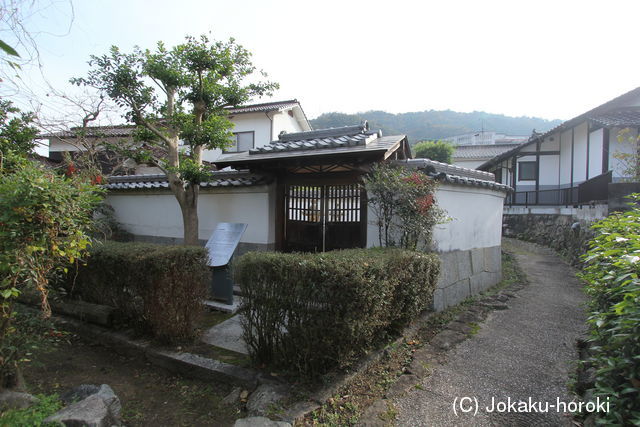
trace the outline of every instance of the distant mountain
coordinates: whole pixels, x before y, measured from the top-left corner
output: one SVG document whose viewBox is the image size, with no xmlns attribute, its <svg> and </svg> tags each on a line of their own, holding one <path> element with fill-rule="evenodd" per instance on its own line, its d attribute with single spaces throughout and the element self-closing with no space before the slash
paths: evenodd
<svg viewBox="0 0 640 427">
<path fill-rule="evenodd" d="M 384 135 L 407 134 L 411 145 L 419 141 L 427 139 L 440 139 L 456 135 L 480 131 L 484 127 L 484 131 L 493 131 L 509 135 L 530 135 L 534 129 L 538 132 L 544 132 L 563 122 L 559 120 L 549 120 L 532 117 L 511 117 L 503 115 L 483 112 L 462 113 L 449 110 L 442 111 L 428 110 L 428 111 L 393 114 L 381 111 L 371 111 L 354 114 L 347 114 L 335 112 L 325 113 L 310 121 L 314 129 L 352 125 L 357 124 L 364 120 L 368 120 L 371 129 L 382 129 Z"/>
</svg>

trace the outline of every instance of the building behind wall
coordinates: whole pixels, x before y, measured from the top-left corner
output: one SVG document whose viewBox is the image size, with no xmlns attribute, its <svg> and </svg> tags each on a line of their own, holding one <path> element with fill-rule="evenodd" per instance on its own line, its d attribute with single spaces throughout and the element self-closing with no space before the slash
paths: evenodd
<svg viewBox="0 0 640 427">
<path fill-rule="evenodd" d="M 203 150 L 203 160 L 207 162 L 214 162 L 225 153 L 238 153 L 265 146 L 275 139 L 282 133 L 292 133 L 311 130 L 309 122 L 299 102 L 295 100 L 289 100 L 247 105 L 227 108 L 228 118 L 234 124 L 232 145 L 226 149 Z M 105 144 L 132 143 L 134 133 L 137 128 L 133 125 L 115 125 L 111 126 L 90 126 L 84 129 L 80 128 L 71 128 L 39 135 L 39 140 L 48 140 L 49 150 L 49 158 L 56 161 L 60 161 L 65 153 L 71 153 L 83 150 L 83 140 L 90 144 L 96 144 L 98 149 Z M 161 173 L 160 169 L 151 165 L 137 164 L 130 162 L 129 167 L 124 168 L 117 174 L 157 174 Z"/>
<path fill-rule="evenodd" d="M 631 91 L 568 121 L 543 134 L 533 134 L 527 142 L 482 164 L 479 169 L 494 173 L 498 182 L 511 186 L 513 191 L 506 204 L 518 211 L 522 208 L 551 212 L 560 207 L 571 208 L 587 204 L 609 203 L 610 195 L 616 193 L 616 183 L 627 181 L 632 177 L 628 176 L 625 165 L 617 158 L 616 153 L 637 153 L 636 140 L 640 126 L 640 87 Z M 623 130 L 627 133 L 624 141 L 619 138 Z"/>
</svg>

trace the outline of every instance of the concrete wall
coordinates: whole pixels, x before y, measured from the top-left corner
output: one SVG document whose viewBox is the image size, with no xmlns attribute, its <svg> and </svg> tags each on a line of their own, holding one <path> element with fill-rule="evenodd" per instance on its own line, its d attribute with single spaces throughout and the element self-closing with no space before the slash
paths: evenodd
<svg viewBox="0 0 640 427">
<path fill-rule="evenodd" d="M 275 240 L 275 209 L 274 202 L 275 186 L 264 186 L 217 189 L 201 189 L 198 206 L 200 241 L 207 242 L 218 222 L 230 222 L 247 223 L 248 227 L 241 240 L 240 253 L 250 249 L 273 249 Z M 165 191 L 133 192 L 111 192 L 106 200 L 115 210 L 116 219 L 125 230 L 133 234 L 136 240 L 163 243 L 181 243 L 183 235 L 182 216 L 176 198 L 166 189 Z"/>
<path fill-rule="evenodd" d="M 434 296 L 433 308 L 439 311 L 456 304 L 468 297 L 483 291 L 496 284 L 501 280 L 501 241 L 504 192 L 463 185 L 442 184 L 435 195 L 438 205 L 446 211 L 451 220 L 435 227 L 433 235 L 433 244 L 441 259 L 441 272 Z M 374 214 L 370 208 L 367 240 L 369 248 L 379 244 L 378 231 Z"/>
</svg>

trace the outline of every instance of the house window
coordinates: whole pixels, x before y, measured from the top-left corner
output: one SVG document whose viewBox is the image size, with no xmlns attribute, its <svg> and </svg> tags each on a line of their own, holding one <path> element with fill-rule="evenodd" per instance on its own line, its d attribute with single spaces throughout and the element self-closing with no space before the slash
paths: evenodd
<svg viewBox="0 0 640 427">
<path fill-rule="evenodd" d="M 524 162 L 518 162 L 518 180 L 522 181 L 527 180 L 536 180 L 537 170 L 537 163 L 534 161 L 528 161 Z"/>
<path fill-rule="evenodd" d="M 244 152 L 254 148 L 254 131 L 248 132 L 240 132 L 234 133 L 234 139 L 233 143 L 230 147 L 225 150 L 225 152 Z"/>
</svg>

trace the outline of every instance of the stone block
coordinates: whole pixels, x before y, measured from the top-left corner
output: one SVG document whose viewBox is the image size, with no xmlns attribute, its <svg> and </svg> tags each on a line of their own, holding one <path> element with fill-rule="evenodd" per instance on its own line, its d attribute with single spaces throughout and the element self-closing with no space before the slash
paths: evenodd
<svg viewBox="0 0 640 427">
<path fill-rule="evenodd" d="M 444 299 L 444 293 L 443 289 L 435 289 L 433 297 L 433 301 L 432 306 L 433 310 L 437 312 L 440 311 L 444 310 L 445 306 Z"/>
<path fill-rule="evenodd" d="M 444 299 L 445 307 L 449 307 L 457 304 L 469 296 L 470 296 L 470 278 L 465 279 L 461 280 L 448 287 L 443 289 L 444 295 Z"/>
<path fill-rule="evenodd" d="M 279 384 L 265 384 L 260 385 L 249 397 L 247 404 L 247 410 L 250 415 L 258 415 L 256 416 L 266 415 L 271 406 L 276 404 L 289 396 L 289 392 L 286 386 Z"/>
<path fill-rule="evenodd" d="M 470 291 L 472 295 L 476 295 L 486 290 L 497 283 L 496 278 L 496 273 L 488 272 L 481 272 L 476 274 L 470 278 Z"/>
<path fill-rule="evenodd" d="M 438 279 L 437 288 L 444 288 L 458 281 L 459 280 L 458 273 L 458 259 L 457 252 L 445 252 L 439 254 L 440 259 L 441 263 L 440 268 L 440 273 Z"/>
<path fill-rule="evenodd" d="M 108 426 L 121 425 L 120 419 L 121 405 L 119 399 L 108 385 L 102 384 L 95 394 L 92 394 L 82 400 L 68 406 L 44 420 L 47 423 L 63 424 L 69 426 L 107 427 Z"/>
<path fill-rule="evenodd" d="M 467 279 L 472 276 L 471 255 L 471 251 L 467 250 L 465 251 L 456 251 L 457 262 L 458 272 L 458 277 L 459 281 L 462 280 Z"/>
<path fill-rule="evenodd" d="M 481 272 L 485 269 L 485 263 L 484 259 L 485 257 L 485 252 L 484 248 L 475 248 L 470 251 L 471 258 L 472 274 L 474 275 Z"/>
<path fill-rule="evenodd" d="M 487 247 L 483 249 L 484 253 L 484 266 L 483 270 L 487 272 L 501 272 L 501 246 L 495 246 L 493 247 Z"/>
</svg>

